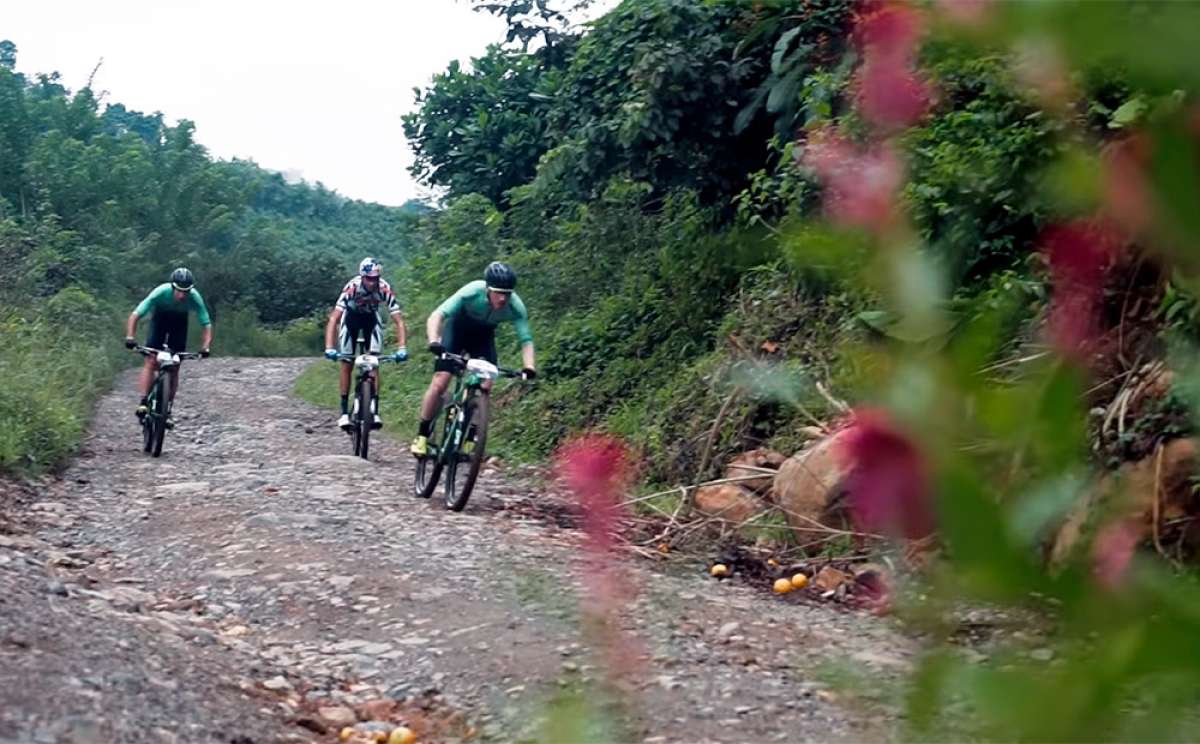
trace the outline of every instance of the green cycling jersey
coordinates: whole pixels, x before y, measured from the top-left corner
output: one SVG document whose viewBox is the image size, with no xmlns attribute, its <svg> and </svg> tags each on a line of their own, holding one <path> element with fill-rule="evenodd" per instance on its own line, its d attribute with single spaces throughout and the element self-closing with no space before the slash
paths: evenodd
<svg viewBox="0 0 1200 744">
<path fill-rule="evenodd" d="M 473 321 L 483 325 L 494 327 L 503 322 L 512 322 L 519 340 L 523 346 L 533 344 L 533 337 L 528 320 L 528 314 L 523 302 L 515 292 L 511 294 L 508 304 L 501 310 L 493 309 L 488 300 L 488 292 L 486 282 L 482 280 L 468 282 L 436 309 L 448 320 L 461 314 Z"/>
<path fill-rule="evenodd" d="M 173 285 L 169 283 L 163 283 L 150 292 L 136 307 L 135 312 L 139 317 L 143 317 L 152 311 L 158 312 L 181 313 L 186 313 L 190 310 L 194 310 L 201 325 L 206 326 L 212 325 L 208 310 L 200 293 L 193 286 L 188 292 L 187 296 L 183 302 L 175 301 Z"/>
</svg>

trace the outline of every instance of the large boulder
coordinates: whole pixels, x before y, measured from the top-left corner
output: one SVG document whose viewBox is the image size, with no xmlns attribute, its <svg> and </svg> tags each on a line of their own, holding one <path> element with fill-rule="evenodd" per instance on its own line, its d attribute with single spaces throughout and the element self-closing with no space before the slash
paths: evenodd
<svg viewBox="0 0 1200 744">
<path fill-rule="evenodd" d="M 769 449 L 755 449 L 738 455 L 732 459 L 726 467 L 725 479 L 744 478 L 750 476 L 762 476 L 747 480 L 738 481 L 738 485 L 765 496 L 771 491 L 774 481 L 774 473 L 762 473 L 763 470 L 777 471 L 787 459 L 783 454 Z"/>
<path fill-rule="evenodd" d="M 1114 473 L 1106 475 L 1075 507 L 1058 531 L 1050 552 L 1050 563 L 1060 563 L 1073 553 L 1095 510 L 1115 503 L 1117 507 L 1111 518 L 1140 525 L 1143 540 L 1151 538 L 1154 533 L 1156 519 L 1160 531 L 1167 522 L 1197 513 L 1200 509 L 1192 489 L 1192 479 L 1200 465 L 1200 444 L 1196 439 L 1182 438 L 1165 443 L 1152 454 L 1138 461 L 1125 463 Z"/>
<path fill-rule="evenodd" d="M 694 495 L 694 505 L 697 510 L 706 515 L 716 517 L 735 524 L 743 522 L 762 510 L 766 507 L 766 503 L 751 491 L 734 484 L 718 484 L 698 488 Z"/>
<path fill-rule="evenodd" d="M 819 441 L 786 460 L 781 466 L 774 479 L 773 490 L 775 503 L 782 509 L 790 526 L 799 533 L 814 529 L 814 523 L 835 527 L 832 512 L 839 494 L 841 484 L 847 472 L 840 453 L 842 442 L 849 429 L 843 429 Z"/>
</svg>

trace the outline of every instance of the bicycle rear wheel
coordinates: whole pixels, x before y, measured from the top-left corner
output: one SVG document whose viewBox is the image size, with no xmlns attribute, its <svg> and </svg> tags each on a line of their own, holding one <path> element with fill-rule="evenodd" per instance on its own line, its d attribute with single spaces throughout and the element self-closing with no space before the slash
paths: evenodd
<svg viewBox="0 0 1200 744">
<path fill-rule="evenodd" d="M 462 511 L 470 496 L 479 473 L 484 456 L 489 412 L 489 399 L 487 393 L 480 393 L 467 401 L 461 423 L 461 441 L 459 446 L 446 463 L 445 502 L 447 509 L 454 511 Z"/>
<path fill-rule="evenodd" d="M 168 399 L 168 390 L 166 381 L 161 378 L 151 399 L 151 410 L 147 417 L 154 420 L 154 431 L 151 452 L 152 457 L 160 457 L 165 436 Z"/>
<path fill-rule="evenodd" d="M 444 467 L 444 451 L 449 445 L 450 439 L 448 435 L 451 431 L 453 422 L 457 415 L 458 406 L 452 403 L 434 417 L 432 430 L 427 438 L 429 454 L 417 458 L 414 476 L 414 494 L 420 498 L 429 498 L 435 490 Z"/>
<path fill-rule="evenodd" d="M 372 384 L 369 377 L 364 377 L 359 383 L 356 398 L 357 417 L 353 422 L 354 454 L 364 459 L 368 459 L 369 449 L 369 437 L 373 420 L 371 408 Z"/>
</svg>

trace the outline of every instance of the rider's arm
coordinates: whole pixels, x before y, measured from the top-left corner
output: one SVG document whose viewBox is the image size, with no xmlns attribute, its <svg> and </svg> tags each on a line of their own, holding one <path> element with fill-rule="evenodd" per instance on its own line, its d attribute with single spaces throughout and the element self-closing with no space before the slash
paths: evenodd
<svg viewBox="0 0 1200 744">
<path fill-rule="evenodd" d="M 343 310 L 340 306 L 334 308 L 328 319 L 325 332 L 325 347 L 328 349 L 334 348 L 335 335 L 343 314 Z"/>
<path fill-rule="evenodd" d="M 533 337 L 528 318 L 528 313 L 524 304 L 520 297 L 515 294 L 510 299 L 513 315 L 513 322 L 515 330 L 522 347 L 523 366 L 527 369 L 535 369 L 535 359 Z"/>
<path fill-rule="evenodd" d="M 202 326 L 202 344 L 201 349 L 206 352 L 211 348 L 213 336 L 213 326 L 211 322 L 209 324 Z"/>
<path fill-rule="evenodd" d="M 426 329 L 427 339 L 429 343 L 441 342 L 441 328 L 444 317 L 442 311 L 439 309 L 433 312 L 427 320 Z"/>
<path fill-rule="evenodd" d="M 397 342 L 397 347 L 406 348 L 406 326 L 404 322 L 403 315 L 399 312 L 391 313 L 391 317 L 394 322 Z"/>
<path fill-rule="evenodd" d="M 136 332 L 136 326 L 140 316 L 136 310 L 130 314 L 127 321 L 125 337 L 129 338 L 135 337 Z"/>
</svg>

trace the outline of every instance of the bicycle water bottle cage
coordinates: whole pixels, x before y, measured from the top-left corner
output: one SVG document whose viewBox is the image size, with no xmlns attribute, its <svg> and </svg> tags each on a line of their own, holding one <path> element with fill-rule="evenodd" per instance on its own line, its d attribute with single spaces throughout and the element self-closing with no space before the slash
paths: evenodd
<svg viewBox="0 0 1200 744">
<path fill-rule="evenodd" d="M 159 351 L 155 357 L 160 368 L 175 366 L 180 363 L 180 357 L 167 351 Z"/>
<path fill-rule="evenodd" d="M 499 370 L 496 366 L 484 359 L 471 359 L 467 361 L 466 368 L 468 375 L 467 385 L 479 385 L 486 381 L 498 379 L 499 374 Z"/>
<path fill-rule="evenodd" d="M 377 355 L 369 354 L 362 354 L 355 358 L 355 366 L 364 370 L 372 370 L 379 367 L 379 358 Z"/>
</svg>

